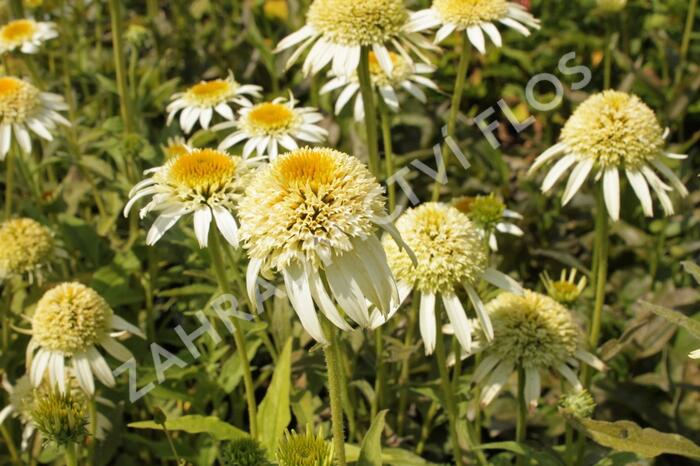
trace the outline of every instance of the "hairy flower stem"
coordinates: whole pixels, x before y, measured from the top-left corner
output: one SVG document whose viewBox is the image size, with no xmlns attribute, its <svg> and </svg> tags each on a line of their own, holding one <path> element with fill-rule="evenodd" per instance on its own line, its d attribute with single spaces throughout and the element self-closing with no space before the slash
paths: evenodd
<svg viewBox="0 0 700 466">
<path fill-rule="evenodd" d="M 383 400 L 386 382 L 385 379 L 385 367 L 383 357 L 383 335 L 382 328 L 380 327 L 374 331 L 375 343 L 375 354 L 376 364 L 375 385 L 374 387 L 375 395 L 371 408 L 371 417 L 373 420 L 383 405 Z"/>
<path fill-rule="evenodd" d="M 234 337 L 236 348 L 239 353 L 243 369 L 243 376 L 248 412 L 250 433 L 252 438 L 257 439 L 258 435 L 257 422 L 257 410 L 252 373 L 245 343 L 245 338 L 236 319 L 232 319 L 234 330 Z M 231 293 L 231 288 L 227 277 L 223 260 L 223 252 L 220 240 L 218 236 L 218 232 L 212 230 L 210 237 L 210 252 L 212 263 L 219 287 L 223 293 Z"/>
<path fill-rule="evenodd" d="M 377 115 L 375 103 L 375 99 L 369 66 L 369 47 L 362 47 L 358 73 L 361 95 L 365 111 L 365 117 L 369 163 L 369 168 L 372 174 L 379 179 L 380 171 L 378 140 L 378 134 Z"/>
<path fill-rule="evenodd" d="M 15 159 L 15 148 L 11 148 L 6 157 L 6 166 L 5 170 L 6 174 L 5 192 L 4 215 L 4 220 L 9 220 L 12 214 L 14 190 Z"/>
<path fill-rule="evenodd" d="M 411 304 L 411 308 L 409 311 L 405 337 L 404 340 L 404 349 L 407 353 L 402 363 L 398 383 L 401 388 L 400 392 L 398 413 L 397 418 L 397 432 L 399 437 L 403 436 L 405 425 L 409 391 L 408 386 L 410 379 L 410 364 L 411 354 L 408 350 L 413 344 L 418 311 L 417 307 L 418 297 L 414 294 Z"/>
<path fill-rule="evenodd" d="M 127 78 L 125 61 L 123 47 L 123 25 L 121 15 L 120 0 L 109 0 L 111 20 L 113 50 L 113 54 L 120 105 L 120 111 L 124 127 L 124 132 L 127 134 L 131 133 L 133 128 L 132 124 L 131 113 L 127 83 Z"/>
<path fill-rule="evenodd" d="M 520 444 L 524 443 L 526 438 L 527 416 L 527 409 L 525 397 L 525 372 L 523 367 L 519 364 L 517 371 L 517 410 L 516 433 L 516 442 Z M 526 463 L 526 459 L 523 455 L 518 455 L 516 461 L 516 466 L 524 466 Z"/>
<path fill-rule="evenodd" d="M 21 466 L 23 463 L 20 458 L 18 452 L 11 435 L 7 429 L 7 428 L 4 424 L 0 426 L 0 432 L 5 442 L 6 447 L 10 455 L 13 464 L 17 466 Z M 2 353 L 5 354 L 5 352 Z"/>
<path fill-rule="evenodd" d="M 342 401 L 340 368 L 338 340 L 334 327 L 324 319 L 325 332 L 330 343 L 324 349 L 327 368 L 328 384 L 332 421 L 332 428 L 334 447 L 337 466 L 346 466 L 346 461 Z"/>
<path fill-rule="evenodd" d="M 604 72 L 604 90 L 610 89 L 611 85 L 612 67 L 612 54 L 613 50 L 612 37 L 612 27 L 610 19 L 605 19 L 605 27 Z"/>
<path fill-rule="evenodd" d="M 88 448 L 87 464 L 91 465 L 95 465 L 95 456 L 97 437 L 97 414 L 96 399 L 94 395 L 93 395 L 88 402 L 89 406 L 89 410 L 90 430 L 91 441 Z"/>
<path fill-rule="evenodd" d="M 449 115 L 447 123 L 447 129 L 442 149 L 442 161 L 438 165 L 438 173 L 436 181 L 433 187 L 432 201 L 437 202 L 440 197 L 440 183 L 446 176 L 448 161 L 449 147 L 447 143 L 447 138 L 453 138 L 455 133 L 457 120 L 459 115 L 471 54 L 471 50 L 466 35 L 466 31 L 458 35 L 461 39 L 457 47 L 461 46 L 459 62 L 456 77 L 455 84 L 452 96 Z"/>
<path fill-rule="evenodd" d="M 449 430 L 455 464 L 458 466 L 463 466 L 462 451 L 459 442 L 456 425 L 457 419 L 457 406 L 453 389 L 448 370 L 443 336 L 439 330 L 436 340 L 436 347 L 435 356 L 440 375 L 441 384 L 446 405 L 446 409 L 449 423 Z M 439 306 L 436 306 L 436 329 L 442 329 L 442 321 Z"/>
<path fill-rule="evenodd" d="M 695 20 L 698 0 L 690 0 L 683 37 L 682 39 L 679 57 L 679 62 L 676 73 L 675 79 L 676 85 L 681 82 L 687 63 L 687 59 L 691 38 L 693 31 L 693 25 Z"/>
<path fill-rule="evenodd" d="M 393 148 L 391 134 L 391 123 L 389 111 L 382 99 L 378 99 L 379 109 L 381 121 L 383 146 L 384 146 L 385 170 L 388 196 L 389 214 L 393 214 L 396 204 L 396 194 L 395 183 L 389 182 L 394 174 L 394 163 Z"/>
<path fill-rule="evenodd" d="M 72 442 L 65 445 L 65 458 L 66 466 L 77 466 L 77 462 L 76 445 Z"/>
</svg>

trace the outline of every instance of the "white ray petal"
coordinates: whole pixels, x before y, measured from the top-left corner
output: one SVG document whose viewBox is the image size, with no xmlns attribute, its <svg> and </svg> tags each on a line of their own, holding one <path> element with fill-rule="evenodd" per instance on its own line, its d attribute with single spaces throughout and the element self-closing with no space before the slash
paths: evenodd
<svg viewBox="0 0 700 466">
<path fill-rule="evenodd" d="M 426 355 L 432 354 L 435 348 L 437 335 L 435 309 L 435 294 L 428 292 L 422 292 L 421 295 L 419 311 L 419 324 L 421 335 L 424 345 Z"/>
<path fill-rule="evenodd" d="M 619 220 L 620 208 L 620 197 L 619 174 L 618 170 L 613 167 L 605 170 L 603 177 L 603 190 L 605 203 L 609 214 L 613 221 Z"/>
<path fill-rule="evenodd" d="M 575 195 L 586 180 L 594 165 L 594 161 L 591 159 L 585 159 L 577 164 L 572 171 L 571 175 L 569 177 L 562 199 L 562 205 L 566 205 L 573 197 Z"/>
<path fill-rule="evenodd" d="M 307 280 L 302 267 L 296 263 L 291 263 L 288 267 L 282 271 L 288 296 L 294 309 L 298 316 L 304 328 L 315 340 L 324 345 L 328 345 L 328 341 L 321 327 L 315 308 Z"/>
<path fill-rule="evenodd" d="M 449 293 L 441 293 L 442 300 L 449 319 L 452 324 L 457 340 L 467 352 L 471 352 L 472 348 L 472 330 L 471 325 L 464 309 L 459 299 L 455 294 Z"/>
<path fill-rule="evenodd" d="M 494 337 L 494 332 L 492 323 L 487 311 L 483 303 L 475 289 L 471 286 L 465 284 L 464 287 L 475 309 L 483 331 L 488 341 L 492 341 Z"/>
</svg>

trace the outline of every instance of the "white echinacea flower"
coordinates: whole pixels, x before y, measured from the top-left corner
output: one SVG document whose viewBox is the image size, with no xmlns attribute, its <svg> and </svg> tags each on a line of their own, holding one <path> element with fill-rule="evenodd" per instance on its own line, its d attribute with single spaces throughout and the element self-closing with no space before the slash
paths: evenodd
<svg viewBox="0 0 700 466">
<path fill-rule="evenodd" d="M 433 0 L 432 7 L 412 13 L 408 29 L 415 32 L 438 28 L 434 42 L 439 43 L 456 31 L 465 31 L 468 38 L 472 45 L 482 54 L 486 53 L 485 33 L 497 47 L 502 47 L 502 39 L 501 34 L 494 23 L 498 22 L 526 36 L 530 35 L 530 29 L 540 29 L 540 22 L 521 5 L 517 3 L 504 0 Z"/>
<path fill-rule="evenodd" d="M 115 359 L 124 362 L 134 357 L 132 353 L 114 337 L 129 333 L 145 338 L 140 329 L 114 313 L 110 306 L 95 290 L 77 282 L 60 284 L 46 292 L 38 302 L 32 320 L 32 337 L 26 350 L 28 371 L 32 384 L 38 388 L 47 372 L 51 387 L 57 387 L 64 394 L 68 386 L 68 377 L 65 365 L 67 360 L 71 361 L 76 379 L 81 387 L 87 394 L 95 393 L 94 376 L 109 387 L 115 386 L 115 379 L 105 359 L 96 347 L 100 346 Z"/>
<path fill-rule="evenodd" d="M 403 89 L 422 103 L 427 102 L 427 96 L 420 86 L 438 91 L 437 85 L 426 76 L 433 73 L 435 69 L 432 65 L 421 63 L 413 63 L 406 61 L 400 54 L 389 52 L 390 58 L 393 64 L 392 73 L 386 73 L 380 64 L 375 53 L 369 52 L 369 67 L 371 82 L 378 92 L 378 95 L 391 110 L 395 112 L 399 110 L 399 99 L 396 91 Z M 360 90 L 360 85 L 357 73 L 349 75 L 335 75 L 331 72 L 331 78 L 320 90 L 321 95 L 340 89 L 335 105 L 335 113 L 340 114 L 347 105 L 354 97 L 353 112 L 356 122 L 363 120 L 365 115 L 364 106 Z"/>
<path fill-rule="evenodd" d="M 182 130 L 187 134 L 191 132 L 198 121 L 203 129 L 208 129 L 215 113 L 219 115 L 226 120 L 233 121 L 235 117 L 231 102 L 239 106 L 253 105 L 247 96 L 259 98 L 261 94 L 262 88 L 256 85 L 242 85 L 236 81 L 233 74 L 229 73 L 228 78 L 202 81 L 190 87 L 186 91 L 177 93 L 172 96 L 172 100 L 166 109 L 168 113 L 167 126 L 171 123 L 179 111 L 180 113 L 179 122 Z"/>
<path fill-rule="evenodd" d="M 6 76 L 0 78 L 0 161 L 4 159 L 10 149 L 14 133 L 14 138 L 24 153 L 30 153 L 32 149 L 30 130 L 39 137 L 49 141 L 53 140 L 52 132 L 56 129 L 57 124 L 70 126 L 70 122 L 57 112 L 69 109 L 63 97 L 56 94 L 39 91 L 35 86 L 18 78 Z"/>
<path fill-rule="evenodd" d="M 328 131 L 317 124 L 324 118 L 314 107 L 296 107 L 296 102 L 291 92 L 289 100 L 281 97 L 268 102 L 261 103 L 254 105 L 244 105 L 236 121 L 224 123 L 212 129 L 219 130 L 233 127 L 237 130 L 227 136 L 218 146 L 219 150 L 225 150 L 245 141 L 243 152 L 244 160 L 256 151 L 258 157 L 268 157 L 272 161 L 278 156 L 281 148 L 291 151 L 299 148 L 298 140 L 308 143 L 322 143 L 328 135 Z"/>
<path fill-rule="evenodd" d="M 305 74 L 316 74 L 331 62 L 334 75 L 351 75 L 359 67 L 362 47 L 369 48 L 375 53 L 380 64 L 387 74 L 392 74 L 393 65 L 390 55 L 390 49 L 402 55 L 406 61 L 412 62 L 411 54 L 415 55 L 424 62 L 429 62 L 421 49 L 434 49 L 433 45 L 420 34 L 406 30 L 410 14 L 402 0 L 314 0 L 309 9 L 305 26 L 285 38 L 277 45 L 276 53 L 297 46 L 296 50 L 288 60 L 287 66 L 293 65 L 308 48 L 308 53 L 302 69 Z"/>
<path fill-rule="evenodd" d="M 496 236 L 496 232 L 507 234 L 519 237 L 525 235 L 520 227 L 510 222 L 510 220 L 522 220 L 523 216 L 515 211 L 507 209 L 502 200 L 492 194 L 487 196 L 482 195 L 473 197 L 464 197 L 453 200 L 453 205 L 459 210 L 467 215 L 488 237 L 489 248 L 494 251 L 498 251 L 498 244 Z"/>
<path fill-rule="evenodd" d="M 149 212 L 154 211 L 159 213 L 148 233 L 146 241 L 148 245 L 153 245 L 184 216 L 193 214 L 195 235 L 201 248 L 208 246 L 210 225 L 213 220 L 226 241 L 234 247 L 238 247 L 238 227 L 233 213 L 245 187 L 245 178 L 250 172 L 248 163 L 240 158 L 215 149 L 194 149 L 172 157 L 162 166 L 150 169 L 145 172 L 149 177 L 136 184 L 129 194 L 130 199 L 124 209 L 124 217 L 128 215 L 135 202 L 143 197 L 152 196 L 150 202 L 140 210 L 140 217 L 144 218 Z"/>
<path fill-rule="evenodd" d="M 539 156 L 528 172 L 532 173 L 551 161 L 557 160 L 549 170 L 542 183 L 542 192 L 548 193 L 565 173 L 570 172 L 562 200 L 563 206 L 569 202 L 593 172 L 595 182 L 601 182 L 607 210 L 612 220 L 618 220 L 620 213 L 620 173 L 624 174 L 640 202 L 645 216 L 654 216 L 650 187 L 656 194 L 666 215 L 674 214 L 674 208 L 668 193 L 675 190 L 683 197 L 688 196 L 688 191 L 676 174 L 664 163 L 663 158 L 683 159 L 687 156 L 664 151 L 664 145 L 668 132 L 662 129 L 652 109 L 636 96 L 617 91 L 609 90 L 591 96 L 578 107 L 562 129 L 560 141 Z M 670 187 L 657 175 L 657 171 L 668 180 Z"/>
<path fill-rule="evenodd" d="M 384 238 L 383 243 L 390 267 L 396 278 L 403 298 L 414 288 L 420 293 L 419 326 L 426 353 L 430 355 L 434 351 L 437 337 L 436 298 L 441 298 L 443 305 L 458 341 L 467 352 L 472 350 L 472 326 L 458 295 L 458 287 L 463 289 L 474 307 L 488 342 L 494 337 L 491 322 L 476 288 L 482 280 L 502 289 L 517 293 L 523 292 L 521 286 L 511 278 L 488 265 L 487 248 L 484 243 L 481 232 L 467 216 L 454 207 L 440 203 L 426 203 L 416 208 L 408 210 L 396 221 L 396 228 L 408 247 L 417 256 L 415 264 L 390 236 Z"/>
<path fill-rule="evenodd" d="M 38 22 L 32 19 L 18 19 L 9 22 L 0 28 L 0 55 L 10 52 L 18 48 L 22 53 L 29 54 L 34 54 L 38 52 L 42 43 L 58 36 L 55 23 L 49 22 Z"/>
<path fill-rule="evenodd" d="M 328 148 L 303 148 L 283 155 L 257 171 L 239 204 L 240 234 L 250 260 L 247 272 L 247 291 L 251 302 L 256 303 L 257 278 L 262 273 L 279 272 L 283 275 L 286 292 L 304 328 L 314 339 L 323 344 L 329 343 L 316 312 L 317 307 L 330 322 L 342 330 L 351 329 L 336 305 L 352 320 L 365 329 L 372 327 L 372 305 L 385 317 L 398 302 L 398 290 L 376 232 L 379 225 L 403 243 L 392 225 L 382 222 L 386 219 L 385 200 L 382 187 L 361 161 L 347 154 Z"/>
</svg>

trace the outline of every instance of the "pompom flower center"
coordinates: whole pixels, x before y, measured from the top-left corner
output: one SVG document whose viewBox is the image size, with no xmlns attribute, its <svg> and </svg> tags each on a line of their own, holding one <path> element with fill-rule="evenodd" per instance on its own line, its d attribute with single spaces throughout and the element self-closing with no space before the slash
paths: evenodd
<svg viewBox="0 0 700 466">
<path fill-rule="evenodd" d="M 19 43 L 29 40 L 36 33 L 37 29 L 36 23 L 34 21 L 26 19 L 21 19 L 12 21 L 3 27 L 0 31 L 0 35 L 6 42 Z"/>
<path fill-rule="evenodd" d="M 600 168 L 627 168 L 635 170 L 662 155 L 664 146 L 663 131 L 653 111 L 636 96 L 616 91 L 606 91 L 592 96 L 579 106 L 564 126 L 561 137 L 562 142 L 569 148 L 570 152 L 576 154 L 583 159 L 593 159 Z"/>
<path fill-rule="evenodd" d="M 457 200 L 454 204 L 457 209 L 466 214 L 477 224 L 489 229 L 493 228 L 502 218 L 505 211 L 505 205 L 500 199 L 493 195 L 486 196 L 466 197 Z"/>
<path fill-rule="evenodd" d="M 184 185 L 187 189 L 199 192 L 213 192 L 230 183 L 236 173 L 237 163 L 235 159 L 220 151 L 211 149 L 197 149 L 173 159 L 169 174 L 175 185 Z"/>
<path fill-rule="evenodd" d="M 580 331 L 577 327 L 570 312 L 565 307 L 549 297 L 528 290 L 521 297 L 510 293 L 503 293 L 487 305 L 494 327 L 495 339 L 498 343 L 492 349 L 505 360 L 522 363 L 526 368 L 551 368 L 566 362 L 577 350 Z"/>
<path fill-rule="evenodd" d="M 310 186 L 314 191 L 318 191 L 320 186 L 328 184 L 332 181 L 335 169 L 335 162 L 331 154 L 325 151 L 305 150 L 306 151 L 295 152 L 293 156 L 286 157 L 280 161 L 277 171 L 286 186 L 297 188 L 301 188 L 305 186 Z"/>
<path fill-rule="evenodd" d="M 315 0 L 309 10 L 307 20 L 312 27 L 324 35 L 328 41 L 338 44 L 350 46 L 381 44 L 388 42 L 394 36 L 398 34 L 409 17 L 402 0 Z"/>
<path fill-rule="evenodd" d="M 485 22 L 491 22 L 502 18 L 506 16 L 508 12 L 508 5 L 506 0 L 434 0 L 433 7 L 442 18 L 444 22 L 456 24 L 463 27 L 475 26 Z"/>
<path fill-rule="evenodd" d="M 235 92 L 235 86 L 231 81 L 220 79 L 204 81 L 194 85 L 187 90 L 186 95 L 190 101 L 199 106 L 214 106 L 227 100 Z"/>
<path fill-rule="evenodd" d="M 397 279 L 416 286 L 422 292 L 453 292 L 456 286 L 463 283 L 475 285 L 481 277 L 487 266 L 487 255 L 485 246 L 478 230 L 468 217 L 453 207 L 444 204 L 428 203 L 406 212 L 397 222 L 397 227 L 403 238 L 416 255 L 419 263 L 415 267 L 408 255 L 389 237 L 385 237 L 384 242 L 389 264 Z"/>
<path fill-rule="evenodd" d="M 41 104 L 39 96 L 40 92 L 34 86 L 19 79 L 11 77 L 4 77 L 0 79 L 0 123 L 5 124 L 20 123 L 24 122 L 27 117 L 33 114 Z"/>
<path fill-rule="evenodd" d="M 37 305 L 32 324 L 33 335 L 39 345 L 47 350 L 62 352 L 65 356 L 83 352 L 102 339 L 109 330 L 111 323 L 112 310 L 107 303 L 97 292 L 79 283 L 64 283 L 46 292 Z"/>
<path fill-rule="evenodd" d="M 247 116 L 248 123 L 253 131 L 265 134 L 276 134 L 288 130 L 295 120 L 295 114 L 290 108 L 282 104 L 270 102 L 255 105 L 250 111 Z"/>
<path fill-rule="evenodd" d="M 393 85 L 401 82 L 408 78 L 411 73 L 411 69 L 402 56 L 394 52 L 388 52 L 393 65 L 391 76 L 388 76 L 380 64 L 374 52 L 369 52 L 369 68 L 372 79 L 374 83 L 381 86 L 386 85 Z"/>
<path fill-rule="evenodd" d="M 11 275 L 29 273 L 49 261 L 54 250 L 54 240 L 49 229 L 31 219 L 25 218 L 19 219 L 12 219 L 0 224 L 0 278 Z"/>
</svg>

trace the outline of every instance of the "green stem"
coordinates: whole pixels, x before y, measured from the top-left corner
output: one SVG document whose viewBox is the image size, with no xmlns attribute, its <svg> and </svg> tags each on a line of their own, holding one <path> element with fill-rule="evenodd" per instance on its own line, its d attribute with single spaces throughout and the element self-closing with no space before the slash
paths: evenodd
<svg viewBox="0 0 700 466">
<path fill-rule="evenodd" d="M 23 3 L 22 0 L 10 0 L 10 8 L 12 15 L 15 19 L 19 19 L 24 18 L 25 14 L 24 13 Z"/>
<path fill-rule="evenodd" d="M 65 444 L 65 456 L 66 466 L 77 466 L 76 444 L 72 443 Z"/>
<path fill-rule="evenodd" d="M 362 99 L 365 112 L 365 117 L 369 163 L 370 170 L 375 177 L 379 178 L 380 166 L 379 160 L 378 137 L 377 119 L 374 93 L 369 66 L 369 48 L 363 45 L 358 71 L 358 75 Z"/>
<path fill-rule="evenodd" d="M 109 0 L 112 34 L 113 50 L 113 54 L 120 105 L 120 111 L 123 122 L 125 134 L 131 133 L 133 128 L 130 110 L 130 106 L 127 82 L 127 75 L 123 47 L 123 25 L 121 15 L 120 0 Z"/>
<path fill-rule="evenodd" d="M 524 443 L 526 438 L 527 416 L 527 409 L 525 397 L 525 371 L 520 365 L 517 370 L 517 391 L 518 389 L 517 398 L 517 410 L 516 433 L 516 442 L 520 444 Z M 516 466 L 523 466 L 526 464 L 525 457 L 521 455 L 517 455 Z"/>
<path fill-rule="evenodd" d="M 329 344 L 324 349 L 326 360 L 328 380 L 328 384 L 332 421 L 332 427 L 334 447 L 336 458 L 336 466 L 346 466 L 346 460 L 343 418 L 341 384 L 339 355 L 337 338 L 334 327 L 324 320 L 326 331 L 329 337 Z"/>
<path fill-rule="evenodd" d="M 159 9 L 158 0 L 147 0 L 147 11 L 148 19 L 153 22 L 158 14 Z"/>
<path fill-rule="evenodd" d="M 402 363 L 399 378 L 400 395 L 397 422 L 397 432 L 399 437 L 403 436 L 405 426 L 406 414 L 408 402 L 408 385 L 410 380 L 411 360 L 411 354 L 408 353 Z M 407 326 L 404 341 L 404 351 L 413 345 L 417 316 L 417 297 L 414 295 L 409 312 Z"/>
<path fill-rule="evenodd" d="M 253 438 L 257 438 L 258 434 L 257 425 L 257 410 L 252 373 L 245 343 L 245 338 L 236 319 L 232 319 L 234 330 L 234 340 L 241 359 L 248 412 L 250 429 L 250 433 Z M 212 263 L 219 286 L 224 293 L 231 293 L 231 289 L 226 274 L 221 243 L 217 231 L 212 230 L 210 237 L 210 252 Z"/>
<path fill-rule="evenodd" d="M 565 451 L 564 455 L 565 465 L 569 466 L 573 465 L 573 460 L 572 456 L 574 452 L 573 450 L 574 442 L 574 430 L 571 425 L 567 421 L 565 428 Z"/>
<path fill-rule="evenodd" d="M 4 219 L 7 220 L 11 218 L 13 205 L 14 187 L 15 163 L 16 152 L 15 148 L 11 147 L 6 158 L 6 179 L 5 194 L 4 215 Z"/>
<path fill-rule="evenodd" d="M 462 455 L 462 451 L 459 442 L 456 425 L 457 419 L 457 407 L 454 393 L 448 370 L 443 336 L 439 330 L 436 340 L 436 356 L 440 377 L 441 385 L 446 404 L 445 408 L 449 423 L 449 431 L 453 452 L 455 464 L 458 466 L 463 466 Z M 441 330 L 442 326 L 440 310 L 436 302 L 436 328 Z"/>
<path fill-rule="evenodd" d="M 385 166 L 385 174 L 387 181 L 394 175 L 394 163 L 393 148 L 391 132 L 391 118 L 387 106 L 382 99 L 379 99 L 379 108 L 382 132 L 382 139 L 384 148 Z M 389 213 L 392 214 L 395 208 L 396 202 L 396 187 L 394 183 L 387 183 L 389 209 Z"/>
<path fill-rule="evenodd" d="M 96 400 L 94 394 L 89 401 L 89 408 L 90 430 L 91 441 L 88 448 L 88 459 L 87 463 L 91 465 L 95 464 L 95 456 L 97 437 L 97 413 Z"/>
<path fill-rule="evenodd" d="M 697 0 L 691 0 L 689 5 L 683 37 L 680 50 L 680 59 L 676 74 L 676 85 L 682 80 L 687 62 L 687 57 L 691 40 L 697 7 Z"/>
<path fill-rule="evenodd" d="M 603 195 L 602 186 L 596 186 L 595 248 L 598 250 L 597 266 L 597 270 L 594 271 L 595 277 L 595 299 L 589 333 L 589 346 L 593 352 L 597 347 L 599 342 L 602 322 L 602 314 L 605 298 L 605 288 L 607 279 L 608 261 L 608 217 Z M 592 372 L 588 365 L 584 365 L 583 373 L 584 385 L 588 388 L 591 382 Z"/>
<path fill-rule="evenodd" d="M 382 327 L 379 327 L 374 331 L 376 352 L 375 353 L 376 364 L 375 385 L 374 389 L 375 391 L 375 397 L 371 407 L 371 417 L 373 420 L 383 405 L 383 401 L 385 382 L 385 368 L 383 354 L 383 336 Z"/>
<path fill-rule="evenodd" d="M 178 453 L 172 438 L 171 434 L 165 425 L 166 424 L 161 424 L 163 430 L 170 448 L 178 465 L 184 465 L 187 463 L 181 459 Z"/>
<path fill-rule="evenodd" d="M 461 47 L 460 55 L 454 88 L 451 101 L 450 111 L 447 123 L 447 129 L 445 139 L 454 137 L 455 132 L 465 86 L 468 68 L 471 56 L 471 48 L 466 37 L 466 32 L 459 33 L 460 43 L 456 46 Z M 439 180 L 443 179 L 446 175 L 448 161 L 449 147 L 446 140 L 442 150 L 442 162 L 438 167 L 438 178 L 434 184 L 432 196 L 432 202 L 438 202 L 440 195 L 440 185 Z"/>
<path fill-rule="evenodd" d="M 612 75 L 612 48 L 611 37 L 612 39 L 611 23 L 610 19 L 605 18 L 605 38 L 604 61 L 604 90 L 610 89 L 611 85 Z"/>
<path fill-rule="evenodd" d="M 5 425 L 0 425 L 0 430 L 13 463 L 20 466 L 23 464 L 19 456 L 17 449 L 11 436 Z"/>
</svg>

